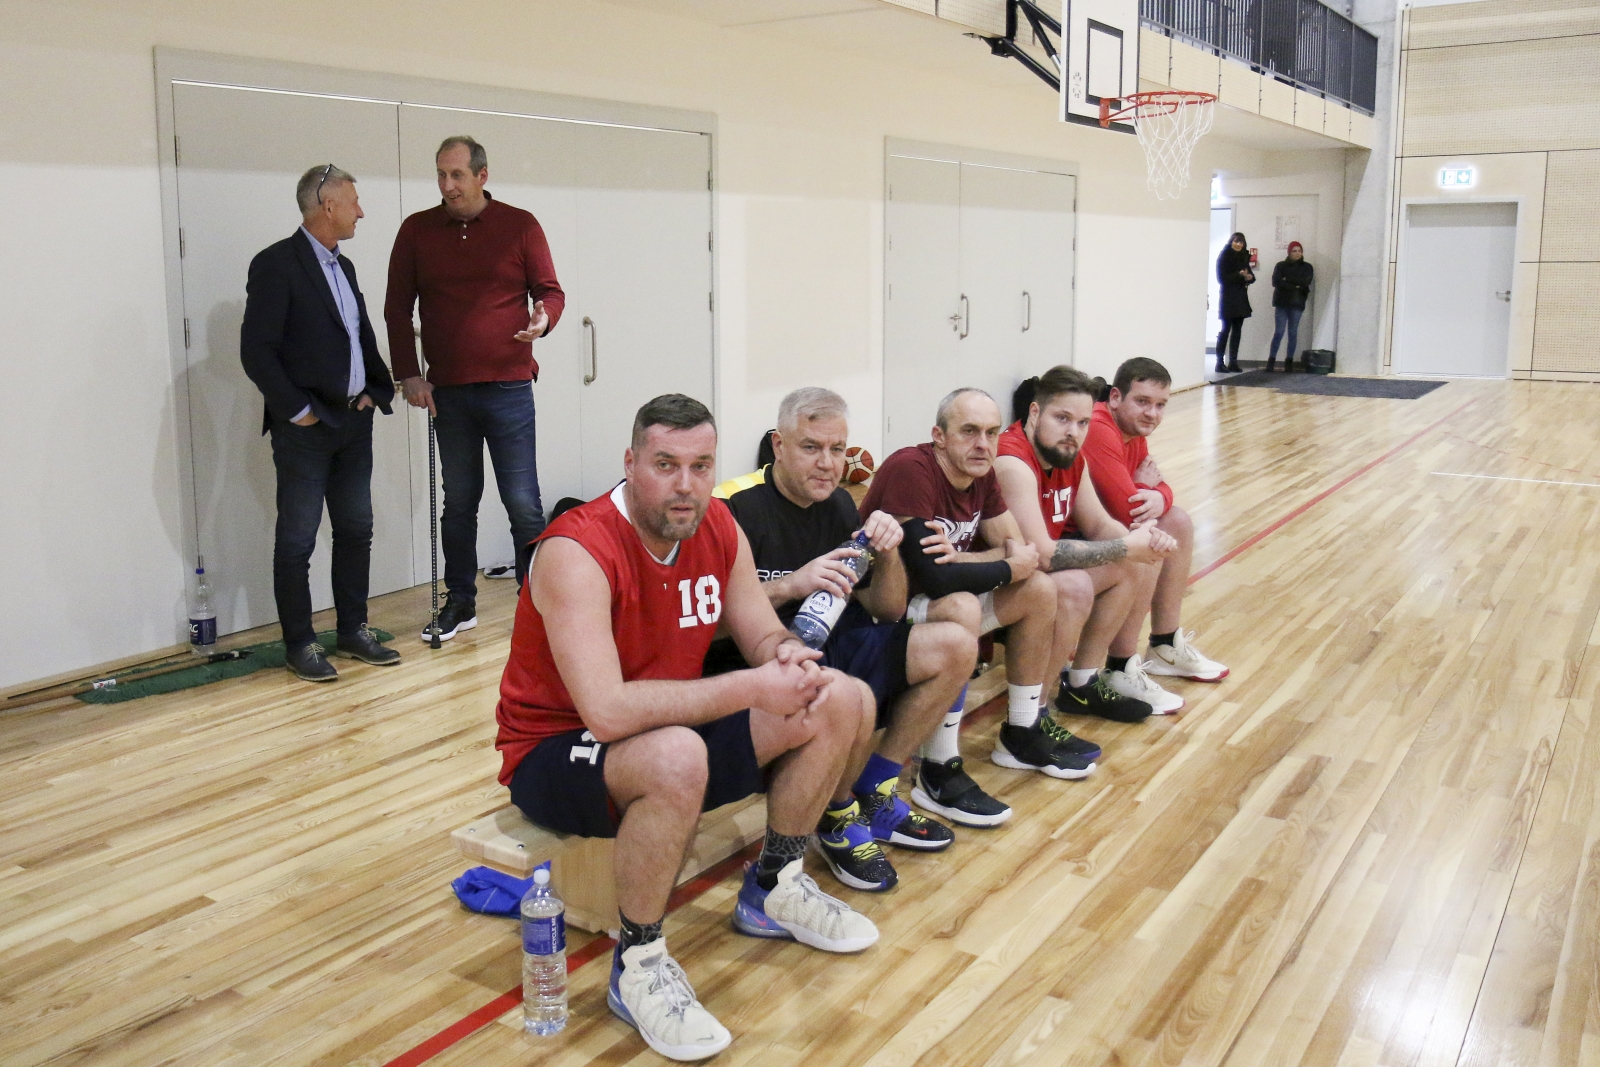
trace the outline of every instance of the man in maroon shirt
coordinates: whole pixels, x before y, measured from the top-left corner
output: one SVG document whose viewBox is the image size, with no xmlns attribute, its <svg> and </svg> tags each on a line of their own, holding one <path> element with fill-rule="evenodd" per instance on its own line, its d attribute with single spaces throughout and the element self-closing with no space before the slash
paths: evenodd
<svg viewBox="0 0 1600 1067">
<path fill-rule="evenodd" d="M 485 149 L 469 136 L 447 137 L 435 155 L 441 205 L 408 216 L 399 228 L 391 256 L 385 312 L 393 364 L 408 403 L 434 415 L 445 496 L 441 527 L 448 599 L 439 619 L 443 640 L 475 626 L 477 512 L 484 486 L 483 453 L 486 442 L 515 544 L 520 550 L 545 529 L 536 466 L 535 408 L 531 385 L 539 370 L 530 346 L 558 323 L 565 301 L 542 229 L 532 214 L 497 201 L 483 188 L 489 178 Z M 426 376 L 419 367 L 412 316 L 419 304 Z M 524 578 L 519 552 L 517 580 Z"/>
</svg>

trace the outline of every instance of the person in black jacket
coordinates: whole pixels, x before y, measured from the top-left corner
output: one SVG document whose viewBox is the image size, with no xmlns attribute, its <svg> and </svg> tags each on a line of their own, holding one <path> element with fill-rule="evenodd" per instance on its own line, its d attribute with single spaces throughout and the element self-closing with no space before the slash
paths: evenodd
<svg viewBox="0 0 1600 1067">
<path fill-rule="evenodd" d="M 1241 371 L 1237 358 L 1243 323 L 1253 312 L 1248 297 L 1248 286 L 1256 280 L 1250 262 L 1250 254 L 1244 233 L 1236 232 L 1218 257 L 1216 268 L 1218 281 L 1221 289 L 1221 306 L 1218 313 L 1223 325 L 1216 342 L 1216 373 Z M 1224 365 L 1225 348 L 1228 361 Z"/>
<path fill-rule="evenodd" d="M 1273 370 L 1280 341 L 1287 332 L 1287 348 L 1285 354 L 1285 373 L 1290 372 L 1297 345 L 1298 326 L 1314 279 L 1314 269 L 1304 258 L 1303 247 L 1297 240 L 1288 244 L 1286 258 L 1275 266 L 1272 276 L 1275 328 L 1266 369 Z"/>
<path fill-rule="evenodd" d="M 338 242 L 352 238 L 362 214 L 353 176 L 329 163 L 304 172 L 295 192 L 304 223 L 295 233 L 258 253 L 250 263 L 240 348 L 243 369 L 264 395 L 263 434 L 270 433 L 277 478 L 277 517 L 273 567 L 275 596 L 290 670 L 307 681 L 332 681 L 338 674 L 315 639 L 309 583 L 309 565 L 325 501 L 332 526 L 332 586 L 337 615 L 337 653 L 381 666 L 399 662 L 399 653 L 381 645 L 366 621 L 373 516 L 371 498 L 373 408 L 389 413 L 395 385 L 381 357 L 351 261 L 338 253 Z"/>
</svg>

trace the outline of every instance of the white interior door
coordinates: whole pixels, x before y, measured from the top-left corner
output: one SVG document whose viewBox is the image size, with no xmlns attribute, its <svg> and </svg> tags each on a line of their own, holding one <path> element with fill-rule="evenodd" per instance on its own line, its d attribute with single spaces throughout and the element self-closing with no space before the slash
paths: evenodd
<svg viewBox="0 0 1600 1067">
<path fill-rule="evenodd" d="M 579 447 L 580 329 L 570 303 L 571 285 L 578 269 L 577 198 L 575 160 L 577 126 L 571 122 L 531 117 L 402 104 L 400 112 L 403 205 L 407 215 L 439 203 L 435 163 L 436 148 L 446 136 L 468 134 L 485 147 L 489 163 L 488 189 L 497 200 L 533 213 L 544 230 L 559 280 L 569 295 L 568 308 L 555 331 L 533 344 L 541 374 L 535 386 L 538 468 L 542 500 L 547 513 L 561 497 L 582 495 Z M 508 520 L 485 448 L 485 490 L 479 507 L 478 556 L 481 567 L 513 561 L 514 551 Z M 426 412 L 408 408 L 413 444 L 413 481 L 426 494 Z M 426 497 L 418 495 L 421 505 L 414 515 L 418 575 L 428 575 L 430 546 Z"/>
<path fill-rule="evenodd" d="M 1204 341 L 1207 353 L 1214 352 L 1216 336 L 1220 329 L 1219 311 L 1221 305 L 1220 286 L 1216 273 L 1216 262 L 1235 229 L 1233 207 L 1211 208 L 1207 266 L 1208 290 L 1207 313 L 1204 328 Z M 1210 370 L 1214 363 L 1206 362 L 1206 369 Z"/>
<path fill-rule="evenodd" d="M 637 409 L 655 396 L 678 391 L 714 408 L 711 249 L 710 137 L 706 134 L 582 124 L 575 127 L 574 165 L 582 183 L 577 195 L 578 264 L 573 284 L 564 283 L 570 301 L 563 326 L 583 347 L 585 368 L 577 378 L 581 425 L 581 482 L 585 499 L 605 493 L 622 477 L 622 460 Z"/>
<path fill-rule="evenodd" d="M 960 170 L 960 287 L 969 300 L 966 336 L 958 343 L 962 380 L 948 383 L 983 388 L 996 398 L 1005 419 L 1011 419 L 1011 395 L 1022 378 L 1040 374 L 1059 363 L 1071 363 L 1073 202 L 1075 179 L 1066 175 L 962 164 Z"/>
<path fill-rule="evenodd" d="M 182 249 L 183 307 L 188 326 L 187 391 L 199 544 L 214 592 L 220 633 L 230 633 L 276 620 L 271 567 L 276 512 L 275 477 L 269 440 L 261 435 L 262 395 L 242 371 L 238 348 L 249 261 L 263 248 L 293 233 L 301 222 L 294 198 L 295 181 L 306 168 L 330 161 L 355 175 L 365 218 L 340 250 L 352 260 L 385 359 L 389 358 L 381 320 L 388 253 L 401 217 L 396 152 L 396 109 L 393 104 L 177 83 L 171 88 L 180 153 L 177 174 Z M 379 416 L 374 421 L 374 535 L 370 587 L 374 595 L 413 585 L 409 450 L 405 416 Z M 324 522 L 312 560 L 311 589 L 315 608 L 329 607 L 329 528 Z"/>
<path fill-rule="evenodd" d="M 1505 378 L 1507 374 L 1511 291 L 1514 268 L 1517 204 L 1511 203 L 1409 204 L 1399 274 L 1399 310 L 1393 362 L 1397 373 Z"/>
<path fill-rule="evenodd" d="M 963 383 L 960 342 L 963 323 L 961 293 L 961 179 L 959 163 L 890 155 L 887 164 L 884 379 L 884 452 L 928 440 L 940 398 Z"/>
</svg>

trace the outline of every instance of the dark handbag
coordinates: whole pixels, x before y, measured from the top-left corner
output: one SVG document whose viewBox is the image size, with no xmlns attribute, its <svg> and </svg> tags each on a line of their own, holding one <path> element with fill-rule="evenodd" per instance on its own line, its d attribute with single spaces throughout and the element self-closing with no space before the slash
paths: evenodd
<svg viewBox="0 0 1600 1067">
<path fill-rule="evenodd" d="M 1315 349 L 1307 349 L 1302 354 L 1302 362 L 1305 372 L 1319 374 L 1328 374 L 1334 372 L 1336 360 L 1336 354 L 1333 350 Z"/>
</svg>

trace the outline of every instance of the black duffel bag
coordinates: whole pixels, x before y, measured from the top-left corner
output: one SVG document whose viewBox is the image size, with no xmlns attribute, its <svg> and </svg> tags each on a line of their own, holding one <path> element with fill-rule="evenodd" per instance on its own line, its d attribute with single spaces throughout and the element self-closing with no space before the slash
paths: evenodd
<svg viewBox="0 0 1600 1067">
<path fill-rule="evenodd" d="M 1302 354 L 1302 364 L 1306 372 L 1317 374 L 1328 374 L 1333 372 L 1335 368 L 1336 355 L 1333 350 L 1315 349 L 1307 349 Z"/>
</svg>

